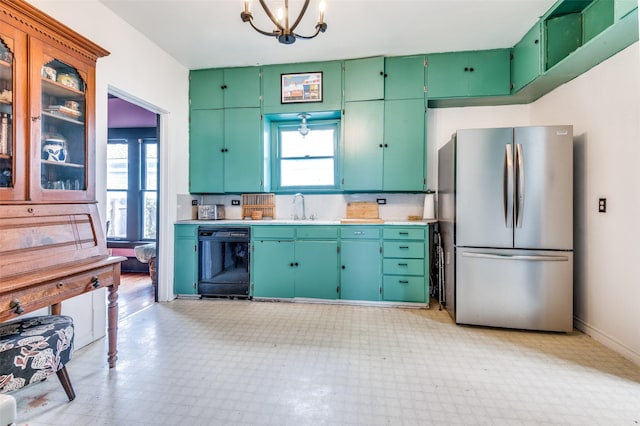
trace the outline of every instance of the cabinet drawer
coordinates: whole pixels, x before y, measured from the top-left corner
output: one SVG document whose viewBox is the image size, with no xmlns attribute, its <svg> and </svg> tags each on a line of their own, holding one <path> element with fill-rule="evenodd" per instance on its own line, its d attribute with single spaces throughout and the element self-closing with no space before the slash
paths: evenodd
<svg viewBox="0 0 640 426">
<path fill-rule="evenodd" d="M 340 234 L 341 238 L 346 239 L 380 239 L 380 228 L 368 228 L 359 226 L 355 226 L 348 226 L 340 228 Z"/>
<path fill-rule="evenodd" d="M 13 300 L 19 301 L 20 306 L 27 312 L 29 312 L 93 290 L 102 287 L 107 287 L 113 285 L 114 267 L 102 267 L 93 270 L 42 282 L 25 288 L 0 295 L 0 317 L 4 319 L 12 318 L 15 314 L 15 310 L 10 306 Z"/>
<path fill-rule="evenodd" d="M 416 240 L 425 240 L 425 228 L 389 228 L 385 227 L 383 230 L 383 238 L 386 239 Z"/>
<path fill-rule="evenodd" d="M 333 226 L 327 226 L 310 225 L 306 226 L 300 226 L 296 228 L 296 235 L 297 239 L 337 239 L 338 233 L 337 227 Z"/>
<path fill-rule="evenodd" d="M 383 244 L 383 253 L 385 258 L 413 258 L 424 259 L 425 255 L 425 244 L 422 242 L 400 242 L 392 241 L 394 242 L 385 241 Z"/>
<path fill-rule="evenodd" d="M 257 226 L 252 226 L 252 237 L 254 240 L 265 239 L 293 240 L 295 236 L 295 227 L 289 226 L 259 225 Z"/>
<path fill-rule="evenodd" d="M 425 271 L 424 266 L 424 259 L 384 259 L 383 264 L 383 270 L 384 274 L 403 275 L 424 275 Z"/>
<path fill-rule="evenodd" d="M 385 276 L 383 280 L 383 300 L 388 301 L 419 302 L 426 302 L 426 298 L 425 281 L 424 277 Z"/>
</svg>

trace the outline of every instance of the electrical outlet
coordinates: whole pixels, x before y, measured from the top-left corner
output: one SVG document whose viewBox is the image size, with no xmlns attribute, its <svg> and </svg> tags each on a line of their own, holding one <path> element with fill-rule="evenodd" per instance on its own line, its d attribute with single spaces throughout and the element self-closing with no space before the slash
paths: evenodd
<svg viewBox="0 0 640 426">
<path fill-rule="evenodd" d="M 198 204 L 197 200 L 192 200 L 191 203 L 192 206 L 197 206 Z"/>
<path fill-rule="evenodd" d="M 378 198 L 377 200 L 376 198 L 377 204 L 381 205 L 385 205 L 387 200 L 385 199 L 387 198 Z"/>
<path fill-rule="evenodd" d="M 232 200 L 231 201 L 231 205 L 235 206 L 239 206 L 240 204 L 240 200 L 234 199 Z"/>
<path fill-rule="evenodd" d="M 607 207 L 607 199 L 605 198 L 599 198 L 598 211 L 598 212 L 602 213 L 606 213 Z"/>
</svg>

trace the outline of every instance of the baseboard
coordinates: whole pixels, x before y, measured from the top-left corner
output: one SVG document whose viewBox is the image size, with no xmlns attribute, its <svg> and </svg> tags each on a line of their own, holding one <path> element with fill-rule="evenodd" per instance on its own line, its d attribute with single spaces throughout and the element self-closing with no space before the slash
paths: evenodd
<svg viewBox="0 0 640 426">
<path fill-rule="evenodd" d="M 588 324 L 582 320 L 574 316 L 574 324 L 575 328 L 581 331 L 607 347 L 613 350 L 636 364 L 640 366 L 640 353 L 638 353 L 633 350 L 619 341 L 609 336 L 600 330 Z"/>
</svg>

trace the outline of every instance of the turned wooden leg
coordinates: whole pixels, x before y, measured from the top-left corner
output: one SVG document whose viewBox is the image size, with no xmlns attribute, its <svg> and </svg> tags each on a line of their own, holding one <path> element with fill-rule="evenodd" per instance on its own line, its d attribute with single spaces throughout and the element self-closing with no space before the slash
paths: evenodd
<svg viewBox="0 0 640 426">
<path fill-rule="evenodd" d="M 76 395 L 70 381 L 70 379 L 65 366 L 56 372 L 57 376 L 66 393 L 68 397 L 69 401 L 73 401 Z"/>
<path fill-rule="evenodd" d="M 118 296 L 117 292 L 118 288 L 118 283 L 114 282 L 112 286 L 108 287 L 108 302 L 109 300 L 108 309 L 108 363 L 110 368 L 115 367 L 117 358 L 117 339 L 118 317 L 118 301 L 117 303 Z"/>
</svg>

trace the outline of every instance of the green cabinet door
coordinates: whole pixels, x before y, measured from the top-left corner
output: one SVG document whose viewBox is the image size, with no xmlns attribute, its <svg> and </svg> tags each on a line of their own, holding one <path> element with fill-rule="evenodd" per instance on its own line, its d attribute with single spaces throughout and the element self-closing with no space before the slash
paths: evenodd
<svg viewBox="0 0 640 426">
<path fill-rule="evenodd" d="M 189 97 L 191 109 L 215 109 L 223 107 L 223 96 L 224 74 L 223 69 L 206 69 L 202 70 L 194 70 L 190 72 Z"/>
<path fill-rule="evenodd" d="M 266 241 L 254 241 L 253 246 L 252 261 L 253 265 L 252 274 L 253 289 L 252 293 L 253 297 L 288 298 L 294 297 L 294 241 Z"/>
<path fill-rule="evenodd" d="M 225 141 L 224 152 L 224 193 L 258 192 L 262 191 L 263 152 L 261 139 L 262 131 L 261 113 L 259 108 L 233 108 L 224 110 L 224 137 Z"/>
<path fill-rule="evenodd" d="M 518 43 L 514 46 L 512 63 L 511 76 L 513 86 L 512 92 L 516 92 L 539 76 L 542 71 L 542 23 L 538 22 L 532 27 Z"/>
<path fill-rule="evenodd" d="M 350 60 L 345 61 L 344 66 L 344 98 L 345 102 L 356 101 L 383 99 L 385 94 L 385 59 L 381 57 Z"/>
<path fill-rule="evenodd" d="M 432 54 L 428 56 L 428 90 L 427 95 L 429 99 L 437 99 L 463 97 L 490 96 L 510 95 L 510 49 L 497 49 L 491 50 Z"/>
<path fill-rule="evenodd" d="M 361 240 L 341 240 L 341 256 L 340 287 L 342 299 L 376 301 L 380 300 L 381 278 L 381 262 L 380 245 L 379 241 Z"/>
<path fill-rule="evenodd" d="M 386 75 L 385 82 L 385 91 L 384 96 L 385 100 L 410 99 L 424 99 L 425 95 L 424 89 L 425 83 L 425 56 L 407 56 L 405 57 L 393 57 L 385 58 L 385 71 Z"/>
<path fill-rule="evenodd" d="M 455 52 L 451 53 L 441 53 L 428 55 L 428 65 L 427 69 L 428 79 L 428 85 L 427 98 L 432 99 L 463 97 L 468 96 L 468 87 L 467 78 L 469 71 L 468 58 L 466 52 Z"/>
<path fill-rule="evenodd" d="M 345 112 L 343 120 L 344 130 L 343 153 L 343 189 L 347 191 L 362 190 L 381 190 L 383 174 L 382 167 L 383 158 L 384 114 L 384 101 L 365 101 L 363 102 L 350 102 L 345 104 Z"/>
<path fill-rule="evenodd" d="M 224 110 L 191 110 L 190 117 L 189 160 L 189 189 L 191 193 L 218 193 L 223 192 L 223 176 L 224 114 Z"/>
<path fill-rule="evenodd" d="M 582 42 L 582 12 L 577 12 L 559 16 L 550 17 L 545 21 L 546 59 L 545 69 L 548 70 L 564 59 L 571 53 L 581 46 Z"/>
<path fill-rule="evenodd" d="M 397 100 L 385 101 L 384 124 L 384 158 L 383 191 L 420 191 L 424 189 L 426 172 L 425 127 L 426 112 L 423 99 L 412 99 L 410 100 Z"/>
<path fill-rule="evenodd" d="M 243 67 L 239 68 L 228 68 L 224 70 L 224 108 L 251 107 L 260 107 L 260 98 L 261 94 L 260 79 L 260 67 Z"/>
<path fill-rule="evenodd" d="M 479 96 L 497 96 L 510 94 L 510 49 L 495 49 L 493 50 L 488 50 L 469 52 L 468 57 L 469 71 L 467 72 L 468 78 L 468 96 L 472 97 Z"/>
<path fill-rule="evenodd" d="M 198 257 L 197 225 L 175 225 L 174 252 L 174 293 L 181 295 L 192 295 L 197 294 L 197 283 Z"/>
<path fill-rule="evenodd" d="M 295 248 L 295 297 L 330 299 L 338 299 L 339 291 L 338 261 L 337 242 L 335 238 L 333 241 L 296 241 Z"/>
</svg>

